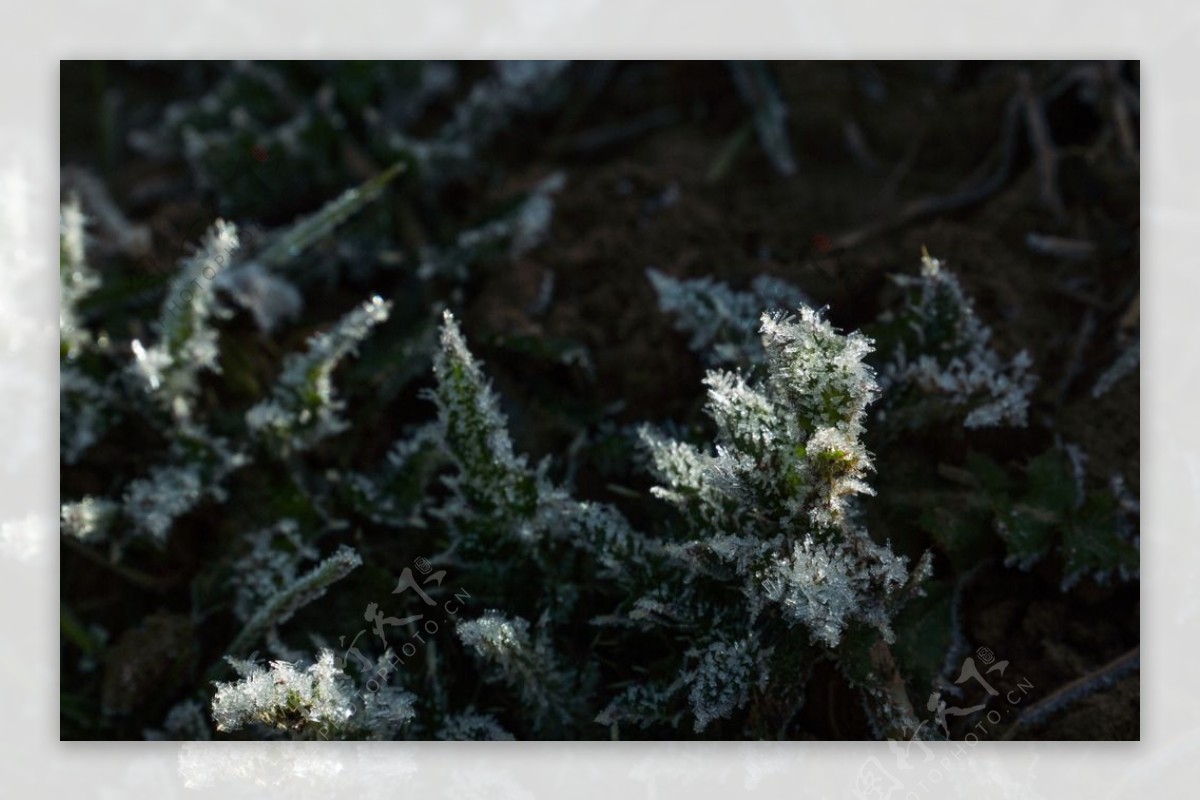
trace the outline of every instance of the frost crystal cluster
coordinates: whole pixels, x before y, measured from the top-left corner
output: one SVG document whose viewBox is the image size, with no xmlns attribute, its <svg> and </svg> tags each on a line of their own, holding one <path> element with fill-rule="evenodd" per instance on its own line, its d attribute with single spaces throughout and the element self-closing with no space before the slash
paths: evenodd
<svg viewBox="0 0 1200 801">
<path fill-rule="evenodd" d="M 118 505 L 113 502 L 88 496 L 77 502 L 64 503 L 60 508 L 60 526 L 63 533 L 67 535 L 83 541 L 96 541 L 105 537 L 112 520 L 118 509 Z"/>
<path fill-rule="evenodd" d="M 230 660 L 241 677 L 237 682 L 219 684 L 211 707 L 218 731 L 236 731 L 254 723 L 290 732 L 305 739 L 382 739 L 390 736 L 413 716 L 412 695 L 390 691 L 384 698 L 360 697 L 353 681 L 335 663 L 333 651 L 321 650 L 316 662 L 307 665 L 278 661 L 271 662 L 268 668 L 249 662 Z"/>
<path fill-rule="evenodd" d="M 765 664 L 771 653 L 752 653 L 753 643 L 748 641 L 732 643 L 716 641 L 701 652 L 689 652 L 688 657 L 697 659 L 696 667 L 684 678 L 689 687 L 689 702 L 696 718 L 695 728 L 699 733 L 715 720 L 729 717 L 734 711 L 745 706 L 756 683 L 764 690 L 770 677 Z"/>
<path fill-rule="evenodd" d="M 174 430 L 169 452 L 169 460 L 151 467 L 145 476 L 133 479 L 126 487 L 123 498 L 123 512 L 138 533 L 146 535 L 159 546 L 163 546 L 176 520 L 191 511 L 206 497 L 222 503 L 229 497 L 225 484 L 230 475 L 249 463 L 249 456 L 233 448 L 225 438 L 215 436 L 206 429 L 191 422 L 183 422 Z"/>
<path fill-rule="evenodd" d="M 109 427 L 112 414 L 109 408 L 113 400 L 111 392 L 104 386 L 73 365 L 64 362 L 60 368 L 60 449 L 63 460 L 69 464 L 74 464 L 97 442 Z"/>
<path fill-rule="evenodd" d="M 242 677 L 238 682 L 219 686 L 213 702 L 213 714 L 219 731 L 235 730 L 252 723 L 259 723 L 283 729 L 293 729 L 331 725 L 339 728 L 347 723 L 353 714 L 353 698 L 352 689 L 345 674 L 335 666 L 332 651 L 323 651 L 316 663 L 303 668 L 284 662 L 273 662 L 268 669 L 249 663 L 233 662 Z"/>
</svg>

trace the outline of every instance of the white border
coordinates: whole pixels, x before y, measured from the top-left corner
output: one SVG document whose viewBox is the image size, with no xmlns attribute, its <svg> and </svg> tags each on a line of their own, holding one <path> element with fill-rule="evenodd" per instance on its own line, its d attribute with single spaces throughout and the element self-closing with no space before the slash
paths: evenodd
<svg viewBox="0 0 1200 801">
<path fill-rule="evenodd" d="M 1144 183 L 1143 558 L 1144 562 L 1142 743 L 985 743 L 954 758 L 955 743 L 939 753 L 923 791 L 906 784 L 894 796 L 1184 797 L 1200 790 L 1200 707 L 1195 681 L 1200 517 L 1200 430 L 1195 412 L 1200 381 L 1194 306 L 1200 297 L 1200 267 L 1195 240 L 1200 184 L 1197 76 L 1200 72 L 1200 3 L 1162 1 L 847 2 L 586 0 L 383 2 L 196 0 L 189 3 L 41 2 L 7 6 L 0 32 L 0 464 L 0 607 L 6 623 L 0 683 L 0 794 L 40 797 L 312 796 L 659 797 L 854 797 L 861 772 L 873 756 L 892 765 L 886 746 L 824 743 L 756 744 L 405 744 L 351 745 L 58 743 L 58 608 L 55 274 L 51 258 L 56 227 L 59 58 L 377 57 L 932 58 L 1142 58 Z"/>
</svg>

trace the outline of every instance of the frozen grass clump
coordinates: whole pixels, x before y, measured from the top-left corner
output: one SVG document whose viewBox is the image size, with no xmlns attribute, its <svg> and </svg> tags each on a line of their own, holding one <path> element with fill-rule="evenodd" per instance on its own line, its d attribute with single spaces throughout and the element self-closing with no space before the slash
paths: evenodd
<svg viewBox="0 0 1200 801">
<path fill-rule="evenodd" d="M 1003 426 L 1026 426 L 1030 396 L 1037 382 L 1029 353 L 1023 349 L 1006 362 L 991 344 L 991 331 L 976 315 L 973 302 L 964 292 L 957 278 L 945 268 L 943 262 L 925 253 L 919 276 L 897 276 L 893 279 L 905 292 L 904 308 L 896 312 L 887 312 L 879 319 L 890 347 L 879 376 L 888 401 L 888 413 L 914 425 L 928 425 L 949 418 L 959 419 L 967 429 Z"/>
<path fill-rule="evenodd" d="M 384 690 L 379 693 L 360 697 L 352 680 L 335 664 L 333 652 L 326 649 L 310 664 L 274 661 L 267 668 L 251 662 L 230 660 L 240 676 L 236 682 L 219 683 L 212 705 L 212 714 L 219 732 L 233 732 L 254 724 L 284 731 L 303 739 L 378 739 L 391 736 L 414 715 L 411 694 Z"/>
<path fill-rule="evenodd" d="M 879 395 L 873 371 L 864 361 L 872 342 L 860 333 L 841 334 L 812 309 L 802 306 L 796 316 L 776 312 L 762 315 L 760 330 L 766 376 L 750 382 L 739 373 L 711 369 L 706 377 L 709 415 L 717 428 L 713 444 L 703 447 L 670 439 L 647 427 L 642 433 L 659 484 L 652 492 L 675 506 L 683 522 L 668 549 L 676 575 L 659 574 L 660 583 L 625 613 L 625 624 L 640 628 L 703 632 L 702 643 L 690 652 L 699 662 L 683 661 L 678 677 L 628 690 L 601 714 L 601 722 L 629 721 L 641 726 L 670 719 L 670 700 L 687 690 L 698 731 L 742 706 L 755 685 L 769 694 L 773 675 L 808 669 L 798 658 L 816 659 L 824 650 L 846 665 L 870 659 L 870 650 L 894 641 L 891 618 L 931 571 L 928 556 L 913 570 L 887 546 L 874 542 L 859 520 L 857 499 L 873 492 L 866 481 L 873 462 L 862 441 L 867 406 Z M 912 711 L 902 693 L 873 697 L 878 719 L 911 724 Z M 854 628 L 872 634 L 845 642 Z M 664 706 L 657 716 L 648 711 L 653 702 Z"/>
</svg>

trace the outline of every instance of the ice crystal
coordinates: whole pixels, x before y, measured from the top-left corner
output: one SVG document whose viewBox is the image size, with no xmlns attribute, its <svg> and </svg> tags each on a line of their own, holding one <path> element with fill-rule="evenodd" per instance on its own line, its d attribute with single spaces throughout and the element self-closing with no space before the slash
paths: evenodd
<svg viewBox="0 0 1200 801">
<path fill-rule="evenodd" d="M 515 669 L 519 662 L 526 659 L 530 648 L 529 627 L 528 622 L 520 619 L 512 620 L 506 618 L 498 612 L 492 611 L 475 620 L 460 623 L 457 630 L 459 637 L 466 646 L 505 669 Z"/>
<path fill-rule="evenodd" d="M 779 559 L 764 572 L 763 585 L 767 597 L 780 605 L 787 619 L 807 625 L 814 639 L 832 647 L 836 645 L 854 617 L 875 626 L 890 640 L 892 636 L 886 609 L 871 599 L 873 593 L 891 594 L 909 579 L 903 563 L 887 551 L 871 543 L 860 533 L 857 538 L 858 553 L 829 544 L 819 543 L 810 538 L 794 544 L 791 554 Z M 859 564 L 865 555 L 871 566 L 865 569 Z"/>
</svg>

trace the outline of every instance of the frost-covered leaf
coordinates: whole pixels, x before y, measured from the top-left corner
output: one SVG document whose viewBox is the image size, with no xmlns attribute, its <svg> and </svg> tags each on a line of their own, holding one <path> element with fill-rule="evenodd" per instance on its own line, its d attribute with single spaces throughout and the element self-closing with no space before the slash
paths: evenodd
<svg viewBox="0 0 1200 801">
<path fill-rule="evenodd" d="M 542 244 L 548 234 L 554 211 L 554 198 L 565 186 L 565 174 L 557 172 L 542 180 L 526 198 L 513 211 L 479 226 L 460 231 L 449 244 L 438 246 L 430 245 L 422 249 L 417 274 L 423 280 L 448 279 L 458 284 L 465 282 L 469 276 L 471 268 L 493 253 L 502 252 L 512 259 L 517 259 Z"/>
<path fill-rule="evenodd" d="M 186 421 L 193 416 L 200 375 L 204 371 L 220 372 L 218 334 L 211 322 L 218 308 L 215 296 L 215 278 L 231 265 L 232 255 L 239 245 L 236 226 L 219 219 L 205 236 L 199 249 L 182 263 L 179 273 L 169 287 L 157 327 L 158 341 L 147 346 L 135 338 L 132 343 L 134 361 L 131 370 L 136 382 L 177 420 Z"/>
<path fill-rule="evenodd" d="M 880 319 L 880 339 L 888 344 L 879 378 L 885 394 L 887 419 L 906 425 L 929 425 L 950 416 L 961 418 L 965 428 L 1026 425 L 1030 396 L 1037 382 L 1029 353 L 1022 350 L 1006 363 L 991 344 L 991 331 L 976 315 L 973 302 L 964 292 L 957 278 L 945 268 L 943 263 L 925 253 L 919 277 L 895 276 L 896 283 L 906 290 L 905 305 L 899 312 L 886 312 Z"/>
<path fill-rule="evenodd" d="M 287 621 L 300 609 L 323 596 L 330 586 L 363 564 L 361 556 L 352 548 L 342 545 L 334 553 L 300 577 L 281 587 L 259 605 L 228 649 L 229 653 L 235 655 L 247 652 L 257 643 L 264 634 Z"/>
<path fill-rule="evenodd" d="M 562 723 L 568 722 L 578 706 L 577 680 L 572 671 L 559 664 L 543 627 L 535 639 L 526 620 L 516 617 L 509 617 L 493 610 L 474 620 L 459 622 L 456 632 L 461 642 L 489 666 L 493 675 L 517 691 L 523 701 L 533 713 L 535 721 L 557 720 Z"/>
<path fill-rule="evenodd" d="M 793 176 L 797 169 L 786 126 L 788 110 L 767 64 L 761 61 L 731 61 L 728 66 L 738 92 L 754 113 L 754 122 L 760 144 L 777 172 L 783 176 Z"/>
<path fill-rule="evenodd" d="M 1092 398 L 1098 398 L 1110 391 L 1115 384 L 1138 368 L 1140 361 L 1140 337 L 1134 337 L 1131 342 L 1127 344 L 1113 364 L 1103 372 L 1096 382 L 1092 390 Z"/>
<path fill-rule="evenodd" d="M 247 551 L 235 562 L 232 582 L 235 593 L 233 612 L 243 624 L 249 621 L 265 603 L 282 590 L 296 581 L 301 563 L 317 561 L 319 555 L 315 548 L 304 540 L 295 520 L 284 518 L 272 526 L 251 533 L 246 536 Z"/>
<path fill-rule="evenodd" d="M 225 483 L 229 476 L 250 462 L 244 453 L 233 449 L 225 438 L 215 436 L 202 427 L 186 421 L 174 432 L 169 460 L 151 467 L 145 475 L 135 479 L 126 486 L 122 500 L 122 512 L 134 525 L 135 531 L 160 546 L 164 544 L 176 520 L 194 509 L 204 498 L 223 503 L 227 497 Z"/>
<path fill-rule="evenodd" d="M 688 696 L 695 719 L 695 731 L 702 732 L 712 721 L 725 718 L 748 702 L 753 685 L 766 683 L 769 678 L 760 666 L 760 660 L 764 663 L 771 653 L 757 648 L 755 643 L 744 640 L 731 643 L 715 641 L 702 650 L 689 653 L 697 659 L 696 667 L 687 673 L 685 681 L 688 686 Z"/>
<path fill-rule="evenodd" d="M 115 416 L 112 406 L 114 398 L 109 389 L 91 378 L 79 368 L 64 363 L 60 369 L 60 458 L 68 464 L 76 464 L 86 451 L 99 441 L 110 427 Z"/>
<path fill-rule="evenodd" d="M 96 290 L 101 284 L 99 275 L 86 263 L 86 222 L 78 198 L 74 196 L 60 208 L 60 344 L 61 355 L 64 360 L 74 359 L 92 341 L 89 332 L 83 328 L 78 315 L 77 307 L 81 300 Z"/>
<path fill-rule="evenodd" d="M 373 297 L 348 313 L 330 330 L 311 337 L 305 352 L 288 356 L 270 397 L 251 408 L 246 414 L 246 425 L 252 433 L 265 438 L 284 452 L 305 451 L 322 440 L 345 430 L 349 424 L 341 417 L 345 404 L 335 393 L 332 381 L 333 371 L 343 359 L 356 353 L 358 347 L 374 327 L 387 320 L 392 304 L 377 296 Z"/>
<path fill-rule="evenodd" d="M 438 410 L 439 433 L 443 448 L 453 461 L 457 471 L 450 485 L 458 499 L 443 512 L 449 516 L 466 515 L 495 521 L 498 525 L 522 528 L 531 536 L 528 526 L 536 511 L 539 491 L 539 476 L 528 467 L 525 457 L 515 455 L 505 419 L 499 408 L 498 400 L 478 363 L 470 352 L 453 316 L 448 310 L 444 315 L 439 350 L 434 359 L 434 374 L 438 383 L 430 395 Z"/>
<path fill-rule="evenodd" d="M 448 717 L 437 733 L 437 739 L 448 741 L 510 741 L 514 739 L 513 735 L 504 729 L 493 716 L 468 710 L 468 711 Z"/>
<path fill-rule="evenodd" d="M 1025 467 L 1020 482 L 1007 492 L 993 490 L 990 500 L 995 516 L 995 525 L 1007 548 L 1007 562 L 1026 570 L 1054 553 L 1060 553 L 1064 562 L 1063 588 L 1067 589 L 1085 576 L 1103 583 L 1115 578 L 1127 580 L 1139 575 L 1138 506 L 1123 498 L 1121 482 L 1116 482 L 1112 489 L 1091 489 L 1087 488 L 1082 459 L 1073 465 L 1069 449 L 1054 447 L 1031 459 Z"/>
<path fill-rule="evenodd" d="M 255 258 L 255 262 L 270 270 L 285 267 L 299 255 L 328 236 L 336 229 L 377 199 L 391 182 L 405 170 L 404 163 L 397 163 L 384 170 L 378 175 L 358 186 L 347 190 L 312 214 L 299 218 L 283 230 L 275 234 L 273 242 Z"/>
<path fill-rule="evenodd" d="M 1109 491 L 1100 491 L 1089 497 L 1083 506 L 1072 518 L 1064 533 L 1062 547 L 1065 560 L 1063 587 L 1069 588 L 1082 578 L 1088 577 L 1100 583 L 1105 583 L 1115 578 L 1128 581 L 1138 576 L 1140 569 L 1139 542 L 1134 532 L 1136 524 L 1126 520 L 1127 513 L 1122 510 L 1117 499 Z"/>
<path fill-rule="evenodd" d="M 762 343 L 758 331 L 761 314 L 771 309 L 792 308 L 810 303 L 803 292 L 785 281 L 766 275 L 755 277 L 748 291 L 736 291 L 726 284 L 706 277 L 683 280 L 675 278 L 651 267 L 646 272 L 658 295 L 660 309 L 675 316 L 676 329 L 689 336 L 688 346 L 711 367 L 723 366 L 748 368 L 761 363 L 763 358 Z"/>
</svg>

